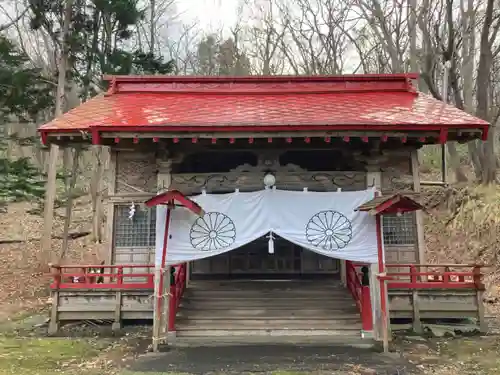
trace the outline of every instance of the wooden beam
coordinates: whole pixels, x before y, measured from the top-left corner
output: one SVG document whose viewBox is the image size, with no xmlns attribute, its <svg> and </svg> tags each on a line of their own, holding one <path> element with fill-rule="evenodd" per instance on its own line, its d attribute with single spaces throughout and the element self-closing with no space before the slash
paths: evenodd
<svg viewBox="0 0 500 375">
<path fill-rule="evenodd" d="M 443 187 L 448 186 L 448 183 L 441 181 L 420 181 L 420 185 L 423 186 L 441 186 Z"/>
<path fill-rule="evenodd" d="M 189 139 L 195 136 L 200 139 L 209 139 L 216 138 L 220 139 L 227 138 L 243 139 L 254 138 L 303 138 L 307 137 L 314 138 L 322 138 L 326 137 L 337 138 L 341 138 L 345 136 L 360 138 L 365 136 L 368 137 L 381 138 L 381 132 L 377 131 L 313 131 L 309 132 L 303 131 L 291 132 L 293 131 L 271 132 L 259 132 L 257 128 L 255 132 L 232 132 L 230 131 L 222 133 L 209 132 L 191 133 L 173 133 L 167 132 L 163 133 L 155 132 L 146 132 L 139 134 L 142 139 L 158 137 L 168 139 L 180 139 L 184 138 Z M 394 138 L 399 138 L 406 136 L 409 138 L 418 138 L 423 136 L 428 137 L 439 138 L 440 132 L 436 131 L 423 131 L 407 132 L 395 131 L 393 132 L 383 132 L 383 136 Z M 106 132 L 101 134 L 101 138 L 113 138 L 117 137 L 124 138 L 133 138 L 139 135 L 133 132 Z"/>
</svg>

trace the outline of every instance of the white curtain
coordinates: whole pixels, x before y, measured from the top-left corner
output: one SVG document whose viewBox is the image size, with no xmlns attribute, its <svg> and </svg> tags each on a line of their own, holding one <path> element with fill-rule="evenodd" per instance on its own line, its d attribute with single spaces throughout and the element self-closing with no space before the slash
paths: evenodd
<svg viewBox="0 0 500 375">
<path fill-rule="evenodd" d="M 268 189 L 249 193 L 236 192 L 227 194 L 202 194 L 191 198 L 205 210 L 204 217 L 198 217 L 185 208 L 177 208 L 172 211 L 167 246 L 167 264 L 173 264 L 205 258 L 233 250 L 251 242 L 269 233 L 275 234 L 304 248 L 329 257 L 368 263 L 377 263 L 377 247 L 375 219 L 366 213 L 353 211 L 355 208 L 374 197 L 374 190 L 347 192 L 301 192 Z M 166 206 L 158 206 L 157 211 L 156 244 L 156 264 L 161 264 L 166 216 Z"/>
</svg>

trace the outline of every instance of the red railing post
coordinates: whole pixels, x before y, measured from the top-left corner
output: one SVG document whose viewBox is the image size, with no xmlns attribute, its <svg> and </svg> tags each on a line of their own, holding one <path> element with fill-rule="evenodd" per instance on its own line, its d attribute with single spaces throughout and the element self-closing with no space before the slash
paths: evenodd
<svg viewBox="0 0 500 375">
<path fill-rule="evenodd" d="M 122 286 L 123 284 L 123 267 L 121 266 L 119 266 L 117 272 L 117 284 L 118 286 Z"/>
<path fill-rule="evenodd" d="M 476 289 L 480 290 L 484 288 L 481 278 L 481 267 L 479 266 L 474 266 L 473 271 L 473 281 Z"/>
<path fill-rule="evenodd" d="M 450 282 L 450 268 L 448 267 L 444 267 L 443 280 L 443 284 L 449 284 Z"/>
<path fill-rule="evenodd" d="M 361 269 L 361 279 L 358 278 L 358 283 L 360 287 L 360 301 L 362 325 L 362 335 L 364 336 L 373 334 L 373 320 L 371 300 L 369 270 L 368 266 L 363 266 Z"/>
<path fill-rule="evenodd" d="M 412 284 L 416 284 L 418 281 L 417 269 L 416 266 L 412 265 L 409 267 L 410 273 L 410 280 Z"/>
<path fill-rule="evenodd" d="M 370 288 L 371 287 L 363 285 L 362 288 L 362 312 L 361 310 L 362 326 L 363 332 L 367 333 L 373 331 L 373 321 L 371 301 Z"/>
<path fill-rule="evenodd" d="M 62 267 L 50 264 L 49 265 L 50 269 L 51 268 L 54 281 L 53 286 L 53 288 L 58 289 L 60 288 L 60 286 L 62 279 L 62 275 L 61 268 Z"/>
</svg>

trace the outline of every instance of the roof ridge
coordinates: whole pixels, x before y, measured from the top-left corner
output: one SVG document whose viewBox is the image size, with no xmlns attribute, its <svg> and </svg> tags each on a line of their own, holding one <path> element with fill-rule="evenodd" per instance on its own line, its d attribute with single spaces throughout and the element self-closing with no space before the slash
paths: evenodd
<svg viewBox="0 0 500 375">
<path fill-rule="evenodd" d="M 396 74 L 358 74 L 336 75 L 317 75 L 313 76 L 297 75 L 253 76 L 192 76 L 188 75 L 184 76 L 160 75 L 103 75 L 103 81 L 114 81 L 118 83 L 231 83 L 229 82 L 238 83 L 266 83 L 289 82 L 334 82 L 357 81 L 397 81 L 418 79 L 418 73 L 400 73 Z"/>
</svg>

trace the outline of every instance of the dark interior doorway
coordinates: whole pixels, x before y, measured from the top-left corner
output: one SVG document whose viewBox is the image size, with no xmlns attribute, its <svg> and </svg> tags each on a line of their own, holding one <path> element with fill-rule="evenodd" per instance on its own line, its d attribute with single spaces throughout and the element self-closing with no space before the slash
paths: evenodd
<svg viewBox="0 0 500 375">
<path fill-rule="evenodd" d="M 289 242 L 277 236 L 274 241 L 274 253 L 270 254 L 268 248 L 268 238 L 265 236 L 242 247 L 224 254 L 193 262 L 191 268 L 191 279 L 297 279 L 340 278 L 340 261 L 320 255 Z"/>
</svg>

